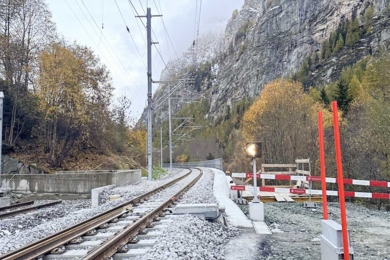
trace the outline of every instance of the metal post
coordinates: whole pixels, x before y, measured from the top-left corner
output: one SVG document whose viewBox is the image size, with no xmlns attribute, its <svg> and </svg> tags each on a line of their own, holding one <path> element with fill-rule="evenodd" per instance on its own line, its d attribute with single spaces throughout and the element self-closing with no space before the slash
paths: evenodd
<svg viewBox="0 0 390 260">
<path fill-rule="evenodd" d="M 172 126 L 171 109 L 171 105 L 170 88 L 170 83 L 168 83 L 168 91 L 169 95 L 168 99 L 168 103 L 169 121 L 169 149 L 170 165 L 169 172 L 172 173 Z"/>
<path fill-rule="evenodd" d="M 341 222 L 343 239 L 344 257 L 345 260 L 349 260 L 350 258 L 349 250 L 348 231 L 347 227 L 346 208 L 345 201 L 343 172 L 342 165 L 342 158 L 340 141 L 340 137 L 338 113 L 338 108 L 337 101 L 332 101 L 333 118 L 334 126 L 334 138 L 336 154 L 336 162 L 338 177 L 337 182 L 338 180 L 338 191 L 341 215 Z"/>
<path fill-rule="evenodd" d="M 148 142 L 148 180 L 151 181 L 152 179 L 152 75 L 151 48 L 152 44 L 151 35 L 151 8 L 147 8 L 147 13 L 146 15 L 147 21 L 146 25 L 147 29 L 147 61 L 148 91 L 148 95 L 147 93 L 148 101 L 148 138 L 147 136 Z"/>
<path fill-rule="evenodd" d="M 254 203 L 258 203 L 260 202 L 257 196 L 258 192 L 257 191 L 257 181 L 256 164 L 256 158 L 253 157 L 252 161 L 253 163 L 253 175 L 254 191 L 254 196 L 253 201 Z"/>
<path fill-rule="evenodd" d="M 3 102 L 4 96 L 3 92 L 0 92 L 0 189 L 2 185 L 2 180 L 1 176 L 3 172 L 2 169 L 2 137 L 3 119 Z"/>
<path fill-rule="evenodd" d="M 326 220 L 328 219 L 328 208 L 327 204 L 326 187 L 326 175 L 325 160 L 324 145 L 324 141 L 322 113 L 320 110 L 318 113 L 318 129 L 319 139 L 320 157 L 321 173 L 322 191 L 323 211 L 323 219 Z"/>
<path fill-rule="evenodd" d="M 161 168 L 163 167 L 163 156 L 162 141 L 162 127 L 160 127 L 160 156 L 161 156 L 160 160 Z"/>
</svg>

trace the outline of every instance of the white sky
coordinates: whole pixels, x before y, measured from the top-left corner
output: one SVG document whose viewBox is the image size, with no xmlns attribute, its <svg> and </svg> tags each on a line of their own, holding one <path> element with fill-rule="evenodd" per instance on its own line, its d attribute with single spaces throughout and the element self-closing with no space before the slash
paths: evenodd
<svg viewBox="0 0 390 260">
<path fill-rule="evenodd" d="M 132 115 L 138 119 L 142 112 L 147 98 L 146 55 L 146 31 L 138 18 L 135 18 L 129 0 L 116 0 L 125 20 L 124 22 L 114 0 L 47 0 L 48 5 L 59 33 L 63 35 L 66 40 L 91 47 L 110 71 L 115 89 L 114 96 L 125 95 L 129 97 L 132 102 Z M 195 17 L 196 3 L 201 0 L 132 0 L 139 14 L 144 16 L 147 3 L 153 14 L 159 14 L 161 6 L 164 21 L 174 47 L 178 56 L 188 49 L 194 39 Z M 223 31 L 234 9 L 240 9 L 245 0 L 203 0 L 202 4 L 200 24 L 200 34 L 212 31 Z M 171 59 L 177 58 L 165 33 L 161 18 L 155 16 L 152 20 L 152 28 L 156 36 L 152 35 L 152 39 L 159 42 L 159 48 L 166 63 Z M 160 74 L 165 65 L 153 46 L 152 60 L 153 64 L 152 71 L 154 80 L 159 80 Z M 139 51 L 139 55 L 132 39 L 126 30 L 125 22 L 129 28 Z M 153 84 L 153 92 L 159 85 Z M 147 19 L 143 18 L 145 25 Z"/>
</svg>

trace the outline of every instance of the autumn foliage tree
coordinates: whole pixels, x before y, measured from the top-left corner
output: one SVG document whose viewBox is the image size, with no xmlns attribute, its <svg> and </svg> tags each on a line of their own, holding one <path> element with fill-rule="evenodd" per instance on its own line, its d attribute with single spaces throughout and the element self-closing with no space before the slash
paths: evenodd
<svg viewBox="0 0 390 260">
<path fill-rule="evenodd" d="M 263 143 L 263 161 L 267 163 L 292 163 L 298 158 L 311 158 L 315 161 L 317 154 L 317 128 L 316 118 L 317 112 L 323 108 L 317 103 L 307 94 L 303 92 L 301 83 L 283 79 L 277 79 L 266 85 L 260 96 L 246 112 L 243 119 L 242 132 L 244 140 L 248 142 L 255 141 Z M 329 113 L 324 111 L 326 115 Z"/>
<path fill-rule="evenodd" d="M 38 86 L 36 93 L 40 100 L 40 108 L 42 112 L 43 120 L 42 130 L 43 130 L 42 138 L 46 150 L 50 155 L 50 163 L 54 166 L 61 166 L 62 163 L 72 150 L 76 151 L 95 146 L 101 134 L 104 133 L 108 126 L 109 106 L 112 89 L 109 74 L 105 67 L 101 65 L 99 61 L 89 49 L 76 45 L 66 46 L 59 43 L 54 43 L 41 53 L 40 60 Z"/>
</svg>

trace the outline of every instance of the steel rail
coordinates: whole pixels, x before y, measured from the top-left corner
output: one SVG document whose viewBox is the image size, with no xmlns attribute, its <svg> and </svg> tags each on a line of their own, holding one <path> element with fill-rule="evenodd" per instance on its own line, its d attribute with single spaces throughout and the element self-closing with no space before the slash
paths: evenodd
<svg viewBox="0 0 390 260">
<path fill-rule="evenodd" d="M 62 203 L 62 200 L 57 200 L 55 201 L 46 203 L 37 205 L 35 205 L 28 207 L 12 211 L 0 213 L 0 219 L 2 219 L 23 213 L 36 210 L 42 208 L 50 206 L 57 204 Z"/>
<path fill-rule="evenodd" d="M 30 205 L 34 203 L 34 201 L 29 201 L 25 202 L 13 204 L 9 206 L 0 207 L 0 211 L 1 211 L 14 208 L 19 207 Z"/>
<path fill-rule="evenodd" d="M 196 183 L 203 174 L 203 171 L 199 169 L 201 172 L 198 176 L 172 197 L 164 202 L 158 207 L 142 217 L 131 225 L 127 226 L 124 230 L 117 234 L 111 239 L 110 239 L 97 248 L 88 253 L 88 255 L 81 259 L 88 260 L 103 260 L 108 259 L 114 255 L 118 250 L 118 248 L 127 244 L 133 238 L 140 233 L 140 231 L 147 227 L 151 223 L 169 206 L 178 198 L 191 187 Z"/>
<path fill-rule="evenodd" d="M 66 229 L 31 243 L 7 254 L 0 256 L 0 259 L 9 260 L 19 259 L 21 260 L 38 258 L 42 256 L 53 249 L 54 249 L 67 243 L 73 239 L 79 237 L 96 228 L 127 213 L 130 205 L 135 205 L 141 202 L 153 194 L 158 192 L 168 187 L 190 175 L 192 171 L 190 170 L 188 173 L 159 187 L 134 198 L 131 200 L 123 203 L 111 209 L 97 215 L 92 218 L 86 220 Z"/>
</svg>

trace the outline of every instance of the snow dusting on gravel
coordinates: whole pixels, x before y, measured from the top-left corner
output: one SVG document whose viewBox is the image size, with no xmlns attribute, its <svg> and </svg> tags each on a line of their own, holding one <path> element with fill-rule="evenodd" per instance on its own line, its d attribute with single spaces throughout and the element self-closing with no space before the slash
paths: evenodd
<svg viewBox="0 0 390 260">
<path fill-rule="evenodd" d="M 224 230 L 220 224 L 209 222 L 200 218 L 200 217 L 189 215 L 183 215 L 172 218 L 173 222 L 169 224 L 167 228 L 163 230 L 163 235 L 158 238 L 158 242 L 144 255 L 139 259 L 146 260 L 174 259 L 183 260 L 191 259 L 200 260 L 210 260 L 225 259 L 224 254 L 224 246 L 231 238 L 240 234 L 239 230 L 235 228 L 231 228 Z"/>
<path fill-rule="evenodd" d="M 199 181 L 187 192 L 183 195 L 183 197 L 180 201 L 180 203 L 185 204 L 203 203 L 210 204 L 217 204 L 217 201 L 213 194 L 213 190 L 214 174 L 210 169 L 205 168 L 201 170 L 203 170 L 203 174 Z"/>
<path fill-rule="evenodd" d="M 49 235 L 53 234 L 83 221 L 94 216 L 110 209 L 136 196 L 140 195 L 176 178 L 188 172 L 188 170 L 182 169 L 178 169 L 168 177 L 163 180 L 155 181 L 143 181 L 140 183 L 116 188 L 112 190 L 113 194 L 121 194 L 122 198 L 112 201 L 110 201 L 96 208 L 90 209 L 90 202 L 84 200 L 76 201 L 63 201 L 63 203 L 55 205 L 51 207 L 40 209 L 36 212 L 28 213 L 13 217 L 9 219 L 0 220 L 0 255 L 4 254 Z"/>
<path fill-rule="evenodd" d="M 162 236 L 158 236 L 158 242 L 144 255 L 139 259 L 146 260 L 174 259 L 185 260 L 189 259 L 212 260 L 225 259 L 224 252 L 225 245 L 233 237 L 240 235 L 241 231 L 234 227 L 224 228 L 220 223 L 214 223 L 204 220 L 199 217 L 191 215 L 179 215 L 168 219 L 173 220 L 163 232 Z M 185 193 L 179 203 L 183 204 L 206 203 L 218 203 L 213 194 L 213 188 L 214 174 L 212 170 L 204 168 L 202 177 L 199 180 L 189 191 Z"/>
</svg>

